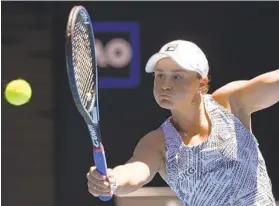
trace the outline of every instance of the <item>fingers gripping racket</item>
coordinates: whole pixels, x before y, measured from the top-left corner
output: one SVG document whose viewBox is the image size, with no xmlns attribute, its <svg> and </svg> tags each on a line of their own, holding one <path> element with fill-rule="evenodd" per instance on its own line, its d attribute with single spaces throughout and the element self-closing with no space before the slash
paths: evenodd
<svg viewBox="0 0 279 206">
<path fill-rule="evenodd" d="M 78 110 L 83 117 L 87 125 L 93 144 L 93 156 L 96 167 L 99 172 L 107 177 L 107 167 L 105 154 L 101 139 L 99 114 L 98 93 L 98 75 L 96 55 L 94 35 L 92 25 L 89 14 L 83 6 L 74 6 L 71 11 L 68 19 L 66 35 L 66 59 L 68 78 L 73 98 Z M 99 198 L 103 201 L 110 200 L 112 196 L 102 196 Z"/>
</svg>

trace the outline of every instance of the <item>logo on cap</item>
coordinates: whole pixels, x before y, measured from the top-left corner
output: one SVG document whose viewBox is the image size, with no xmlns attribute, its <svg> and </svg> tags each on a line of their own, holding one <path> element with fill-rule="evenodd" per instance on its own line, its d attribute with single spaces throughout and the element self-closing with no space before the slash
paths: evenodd
<svg viewBox="0 0 279 206">
<path fill-rule="evenodd" d="M 171 44 L 173 45 L 169 45 L 166 49 L 165 51 L 175 51 L 176 47 L 177 49 L 178 44 Z"/>
</svg>

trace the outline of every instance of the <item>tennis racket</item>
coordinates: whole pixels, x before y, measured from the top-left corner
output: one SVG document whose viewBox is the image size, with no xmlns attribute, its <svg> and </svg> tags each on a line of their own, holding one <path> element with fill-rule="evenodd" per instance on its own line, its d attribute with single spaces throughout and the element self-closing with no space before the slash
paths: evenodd
<svg viewBox="0 0 279 206">
<path fill-rule="evenodd" d="M 81 6 L 74 6 L 71 11 L 68 20 L 66 32 L 66 63 L 69 83 L 74 101 L 78 110 L 84 119 L 88 127 L 89 132 L 93 145 L 93 158 L 98 172 L 99 172 L 103 175 L 107 176 L 107 167 L 105 154 L 101 139 L 99 114 L 98 93 L 98 73 L 96 55 L 94 34 L 90 17 L 86 9 Z M 111 196 L 100 196 L 99 198 L 103 201 L 107 201 L 111 199 Z"/>
</svg>

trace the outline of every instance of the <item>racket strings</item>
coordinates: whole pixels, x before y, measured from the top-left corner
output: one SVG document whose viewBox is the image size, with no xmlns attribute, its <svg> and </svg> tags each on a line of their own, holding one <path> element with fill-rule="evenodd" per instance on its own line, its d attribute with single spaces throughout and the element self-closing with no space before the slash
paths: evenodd
<svg viewBox="0 0 279 206">
<path fill-rule="evenodd" d="M 73 61 L 75 76 L 80 97 L 85 108 L 90 112 L 93 107 L 95 94 L 94 96 L 95 91 L 94 86 L 94 68 L 93 64 L 95 60 L 96 59 L 92 59 L 92 53 L 91 48 L 92 46 L 90 40 L 90 33 L 88 28 L 86 24 L 84 24 L 81 16 L 78 16 L 75 26 L 74 31 L 74 35 L 72 40 L 73 50 Z"/>
</svg>

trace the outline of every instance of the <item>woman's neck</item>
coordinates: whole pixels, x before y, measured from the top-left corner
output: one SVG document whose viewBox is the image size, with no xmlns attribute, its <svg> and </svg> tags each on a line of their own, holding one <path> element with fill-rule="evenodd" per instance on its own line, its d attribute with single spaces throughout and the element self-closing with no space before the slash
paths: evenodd
<svg viewBox="0 0 279 206">
<path fill-rule="evenodd" d="M 186 108 L 182 108 L 178 110 L 175 110 L 171 111 L 172 115 L 171 119 L 172 123 L 177 130 L 188 135 L 193 136 L 202 132 L 203 133 L 201 130 L 207 130 L 209 127 L 209 120 L 208 120 L 204 106 L 203 97 L 202 95 L 197 96 L 199 97 L 195 97 L 196 100 L 192 102 L 190 106 Z"/>
</svg>

